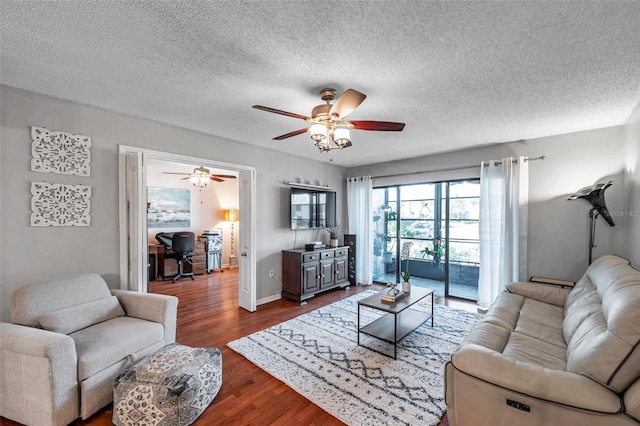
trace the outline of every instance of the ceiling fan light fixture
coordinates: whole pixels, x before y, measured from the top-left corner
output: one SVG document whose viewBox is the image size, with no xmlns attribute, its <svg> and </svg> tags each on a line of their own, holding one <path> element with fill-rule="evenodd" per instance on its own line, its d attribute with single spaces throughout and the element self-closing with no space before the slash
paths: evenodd
<svg viewBox="0 0 640 426">
<path fill-rule="evenodd" d="M 209 184 L 211 176 L 208 172 L 208 170 L 202 167 L 199 169 L 194 169 L 194 173 L 190 174 L 189 180 L 193 185 L 201 188 L 205 187 Z"/>
<path fill-rule="evenodd" d="M 325 125 L 320 124 L 315 124 L 310 127 L 311 138 L 317 143 L 315 144 L 317 144 L 326 139 L 327 134 L 327 130 Z"/>
<path fill-rule="evenodd" d="M 341 128 L 336 128 L 333 134 L 335 144 L 342 149 L 343 148 L 349 143 L 350 143 L 350 133 L 348 129 L 340 127 Z"/>
<path fill-rule="evenodd" d="M 253 108 L 302 120 L 312 124 L 309 128 L 296 130 L 273 138 L 275 140 L 281 140 L 308 132 L 316 147 L 322 152 L 338 148 L 342 149 L 352 146 L 349 129 L 375 131 L 402 131 L 405 123 L 367 120 L 345 121 L 345 117 L 354 111 L 365 100 L 366 95 L 355 90 L 349 88 L 336 99 L 337 90 L 330 88 L 320 90 L 320 97 L 325 103 L 314 107 L 310 116 L 306 116 L 260 105 L 254 105 Z M 330 102 L 335 99 L 334 103 Z"/>
</svg>

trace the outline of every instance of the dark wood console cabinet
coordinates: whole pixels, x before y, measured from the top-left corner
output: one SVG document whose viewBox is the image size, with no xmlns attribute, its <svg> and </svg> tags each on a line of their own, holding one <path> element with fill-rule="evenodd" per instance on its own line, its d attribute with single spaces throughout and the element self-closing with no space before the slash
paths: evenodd
<svg viewBox="0 0 640 426">
<path fill-rule="evenodd" d="M 348 247 L 338 247 L 312 251 L 298 250 L 282 250 L 283 260 L 283 284 L 282 297 L 291 300 L 301 303 L 321 292 L 338 287 L 346 287 L 350 285 L 348 278 Z"/>
</svg>

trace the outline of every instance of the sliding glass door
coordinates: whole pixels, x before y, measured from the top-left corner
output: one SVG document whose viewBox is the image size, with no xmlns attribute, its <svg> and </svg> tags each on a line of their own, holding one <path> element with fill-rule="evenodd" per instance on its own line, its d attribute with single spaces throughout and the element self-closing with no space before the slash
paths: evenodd
<svg viewBox="0 0 640 426">
<path fill-rule="evenodd" d="M 478 225 L 479 203 L 479 180 L 429 183 L 376 188 L 373 193 L 374 225 L 374 272 L 373 277 L 376 282 L 400 282 L 400 274 L 406 271 L 410 272 L 412 284 L 434 288 L 437 295 L 458 297 L 473 300 L 477 300 L 477 288 L 479 257 L 479 238 Z"/>
</svg>

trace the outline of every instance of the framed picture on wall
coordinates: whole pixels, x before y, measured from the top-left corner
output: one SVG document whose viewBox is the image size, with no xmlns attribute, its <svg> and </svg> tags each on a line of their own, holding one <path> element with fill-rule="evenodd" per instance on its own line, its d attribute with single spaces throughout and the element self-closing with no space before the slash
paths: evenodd
<svg viewBox="0 0 640 426">
<path fill-rule="evenodd" d="M 147 207 L 148 225 L 149 228 L 171 228 L 190 227 L 190 190 L 183 189 L 148 187 L 147 192 L 148 209 Z"/>
</svg>

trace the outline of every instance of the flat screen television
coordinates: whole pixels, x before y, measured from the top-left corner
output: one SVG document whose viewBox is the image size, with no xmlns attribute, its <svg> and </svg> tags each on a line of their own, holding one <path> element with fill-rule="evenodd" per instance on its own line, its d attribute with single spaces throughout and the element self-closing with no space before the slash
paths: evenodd
<svg viewBox="0 0 640 426">
<path fill-rule="evenodd" d="M 291 230 L 298 230 L 325 228 L 336 223 L 336 192 L 330 191 L 292 187 L 290 190 L 290 208 Z"/>
</svg>

